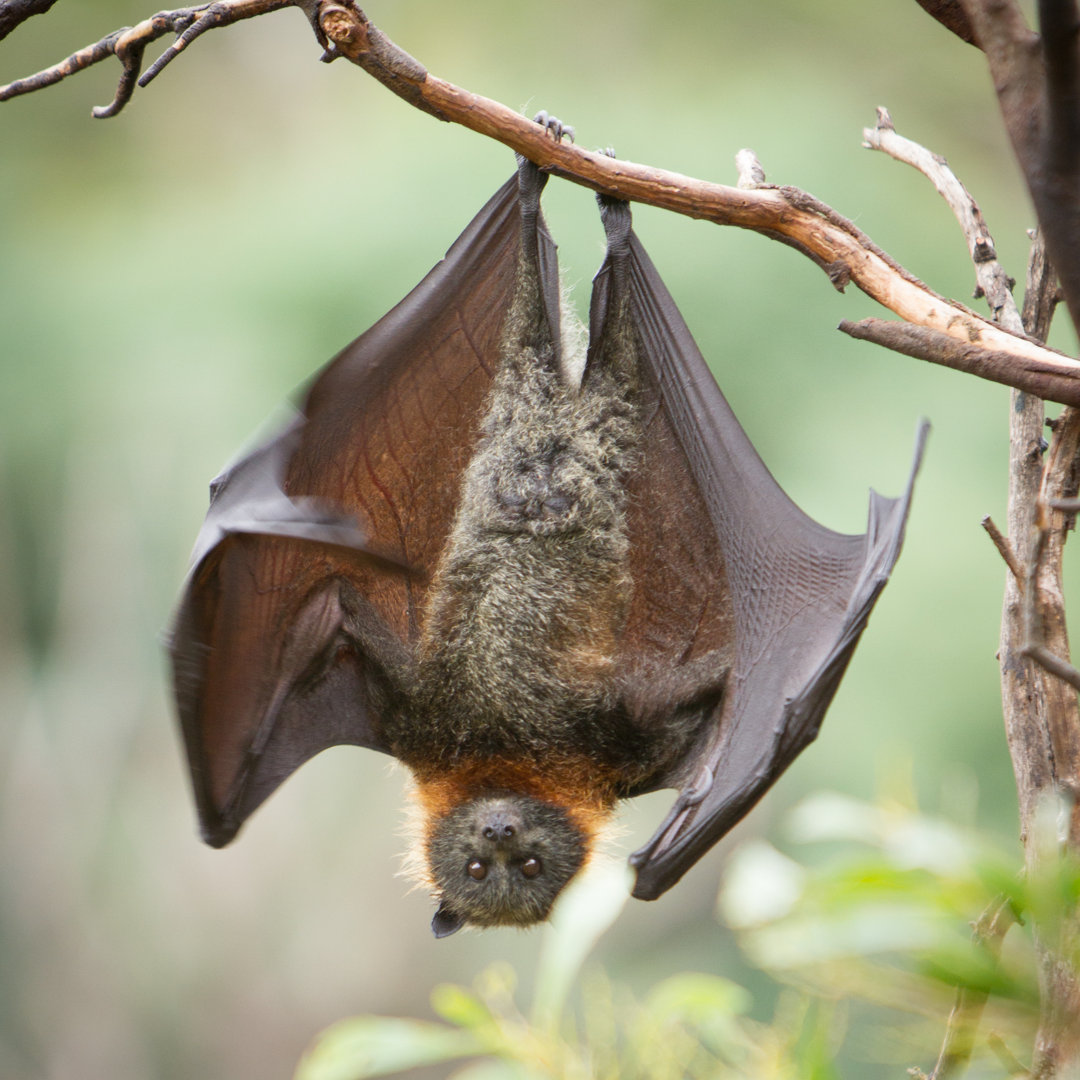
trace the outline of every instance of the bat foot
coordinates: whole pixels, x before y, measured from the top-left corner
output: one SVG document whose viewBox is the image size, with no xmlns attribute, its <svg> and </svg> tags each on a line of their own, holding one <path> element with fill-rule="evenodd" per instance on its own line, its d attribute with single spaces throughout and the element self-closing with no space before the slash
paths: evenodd
<svg viewBox="0 0 1080 1080">
<path fill-rule="evenodd" d="M 629 203 L 598 192 L 596 196 L 607 238 L 609 254 L 622 255 L 628 251 L 632 220 Z M 599 152 L 605 156 L 615 159 L 616 153 L 612 147 L 607 147 Z"/>
<path fill-rule="evenodd" d="M 573 126 L 563 124 L 558 118 L 551 115 L 545 110 L 540 110 L 533 118 L 535 123 L 545 128 L 547 132 L 556 142 L 561 142 L 565 137 L 569 142 L 574 143 L 575 133 Z"/>
<path fill-rule="evenodd" d="M 632 215 L 629 202 L 621 199 L 616 199 L 604 194 L 597 193 L 597 202 L 599 206 L 601 219 L 605 231 L 609 258 L 617 261 L 628 254 L 632 225 Z"/>
</svg>

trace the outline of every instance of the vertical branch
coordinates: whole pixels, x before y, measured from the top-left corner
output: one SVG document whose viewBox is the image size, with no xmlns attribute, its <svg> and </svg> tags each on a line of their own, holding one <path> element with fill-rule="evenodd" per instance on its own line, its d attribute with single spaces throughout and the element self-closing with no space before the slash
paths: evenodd
<svg viewBox="0 0 1080 1080">
<path fill-rule="evenodd" d="M 1017 786 L 1021 837 L 1027 852 L 1034 850 L 1027 840 L 1035 825 L 1041 794 L 1053 787 L 1053 756 L 1049 736 L 1048 674 L 1024 653 L 1027 637 L 1024 622 L 1023 581 L 1011 572 L 1006 577 L 999 654 L 1004 723 Z M 1007 530 L 1018 564 L 1029 567 L 1033 559 L 1032 522 L 1043 479 L 1041 443 L 1044 426 L 1044 404 L 1039 398 L 1014 389 L 1010 396 L 1010 438 Z M 1031 319 L 1048 306 L 1036 298 L 1052 287 L 1041 239 L 1036 237 L 1029 260 L 1024 312 Z"/>
<path fill-rule="evenodd" d="M 1016 778 L 1027 871 L 1035 877 L 1048 856 L 1058 857 L 1039 840 L 1038 822 L 1046 801 L 1075 791 L 1080 760 L 1080 713 L 1074 688 L 1032 658 L 1023 584 L 1010 572 L 1006 578 L 1000 649 L 1002 695 L 1006 732 Z M 1061 562 L 1069 518 L 1059 509 L 1033 529 L 1039 505 L 1049 514 L 1048 501 L 1072 497 L 1077 491 L 1077 456 L 1080 449 L 1080 410 L 1066 408 L 1054 425 L 1054 440 L 1043 469 L 1041 442 L 1043 402 L 1015 390 L 1011 395 L 1008 529 L 1018 561 L 1032 569 L 1027 588 L 1030 607 L 1040 620 L 1039 645 L 1048 653 L 1067 662 L 1069 651 L 1062 586 Z M 1042 1013 L 1031 1072 L 1036 1079 L 1070 1075 L 1080 1053 L 1080 982 L 1061 946 L 1078 938 L 1075 910 L 1063 912 L 1064 932 L 1053 942 L 1044 939 L 1037 928 Z M 1034 336 L 1046 337 L 1057 288 L 1040 237 L 1036 237 L 1029 260 L 1024 308 L 1025 330 Z M 1080 842 L 1080 820 L 1074 803 L 1066 838 L 1074 847 Z"/>
</svg>

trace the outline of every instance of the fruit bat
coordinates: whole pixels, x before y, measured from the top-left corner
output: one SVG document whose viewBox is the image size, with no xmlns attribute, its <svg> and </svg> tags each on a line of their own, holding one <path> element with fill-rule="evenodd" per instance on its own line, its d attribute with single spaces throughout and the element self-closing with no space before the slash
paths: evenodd
<svg viewBox="0 0 1080 1080">
<path fill-rule="evenodd" d="M 657 898 L 747 813 L 815 734 L 899 551 L 912 489 L 894 501 L 872 493 L 866 534 L 838 535 L 805 516 L 774 481 L 736 420 L 632 227 L 628 203 L 599 198 L 608 251 L 593 286 L 586 355 L 575 355 L 563 332 L 555 251 L 538 206 L 546 175 L 524 160 L 516 175 L 498 190 L 418 287 L 313 378 L 296 418 L 212 482 L 209 508 L 171 635 L 175 693 L 203 838 L 214 847 L 229 843 L 247 817 L 303 762 L 333 744 L 354 744 L 394 755 L 412 772 L 418 820 L 415 862 L 438 904 L 432 927 L 440 938 L 465 925 L 529 924 L 544 919 L 561 889 L 587 860 L 598 832 L 618 801 L 668 786 L 679 791 L 670 813 L 650 841 L 632 856 L 638 898 Z M 925 426 L 918 437 L 912 481 L 921 455 Z"/>
</svg>

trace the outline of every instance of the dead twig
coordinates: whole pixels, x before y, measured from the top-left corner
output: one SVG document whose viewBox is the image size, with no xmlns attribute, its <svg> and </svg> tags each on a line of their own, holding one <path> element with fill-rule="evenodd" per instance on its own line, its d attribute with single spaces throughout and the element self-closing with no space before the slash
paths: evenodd
<svg viewBox="0 0 1080 1080">
<path fill-rule="evenodd" d="M 981 519 L 981 524 L 988 534 L 1011 573 L 1015 582 L 1023 589 L 1026 576 L 1016 557 L 1015 553 L 1009 540 L 1000 531 L 989 515 Z"/>
<path fill-rule="evenodd" d="M 960 0 L 917 0 L 920 6 L 946 27 L 966 42 L 977 46 L 972 27 Z"/>
<path fill-rule="evenodd" d="M 977 281 L 976 297 L 985 296 L 995 320 L 1013 332 L 1023 333 L 1023 324 L 1012 295 L 1012 288 L 1015 283 L 998 261 L 995 246 L 978 204 L 949 167 L 946 159 L 897 132 L 887 109 L 878 107 L 876 128 L 863 129 L 864 146 L 885 152 L 890 156 L 919 170 L 930 180 L 953 212 L 967 241 L 970 256 L 974 265 Z"/>
<path fill-rule="evenodd" d="M 33 15 L 46 13 L 57 0 L 0 0 L 0 40 L 7 36 L 19 25 Z"/>
<path fill-rule="evenodd" d="M 928 1076 L 919 1070 L 908 1070 L 930 1080 L 945 1080 L 962 1072 L 970 1060 L 974 1048 L 976 1032 L 989 996 L 985 991 L 975 990 L 960 986 L 946 1025 L 946 1030 L 939 1056 L 932 1073 Z M 1016 915 L 1009 897 L 999 897 L 983 913 L 973 927 L 974 940 L 996 959 L 1000 955 L 1003 938 L 1016 920 Z"/>
<path fill-rule="evenodd" d="M 107 118 L 117 115 L 130 99 L 137 83 L 143 87 L 192 41 L 206 31 L 298 4 L 296 0 L 218 0 L 189 7 L 161 12 L 131 27 L 120 28 L 97 42 L 78 51 L 56 65 L 35 74 L 0 87 L 0 102 L 50 86 L 112 56 L 120 61 L 123 69 L 113 100 L 109 105 L 92 109 L 95 118 Z M 145 48 L 171 32 L 177 37 L 140 79 Z"/>
<path fill-rule="evenodd" d="M 1051 361 L 1029 359 L 963 342 L 945 333 L 909 322 L 868 318 L 855 323 L 845 319 L 838 324 L 838 329 L 856 339 L 869 341 L 900 353 L 1016 388 L 1039 398 L 1080 407 L 1080 372 L 1064 356 Z"/>
</svg>

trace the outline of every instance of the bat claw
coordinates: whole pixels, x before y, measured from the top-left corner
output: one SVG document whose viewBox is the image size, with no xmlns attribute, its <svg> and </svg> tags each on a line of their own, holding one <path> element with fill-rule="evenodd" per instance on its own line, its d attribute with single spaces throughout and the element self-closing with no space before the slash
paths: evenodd
<svg viewBox="0 0 1080 1080">
<path fill-rule="evenodd" d="M 561 142 L 564 137 L 573 144 L 575 136 L 574 128 L 569 125 L 564 125 L 557 117 L 550 115 L 546 110 L 542 110 L 533 117 L 535 123 L 545 128 L 546 130 L 556 142 Z"/>
</svg>

